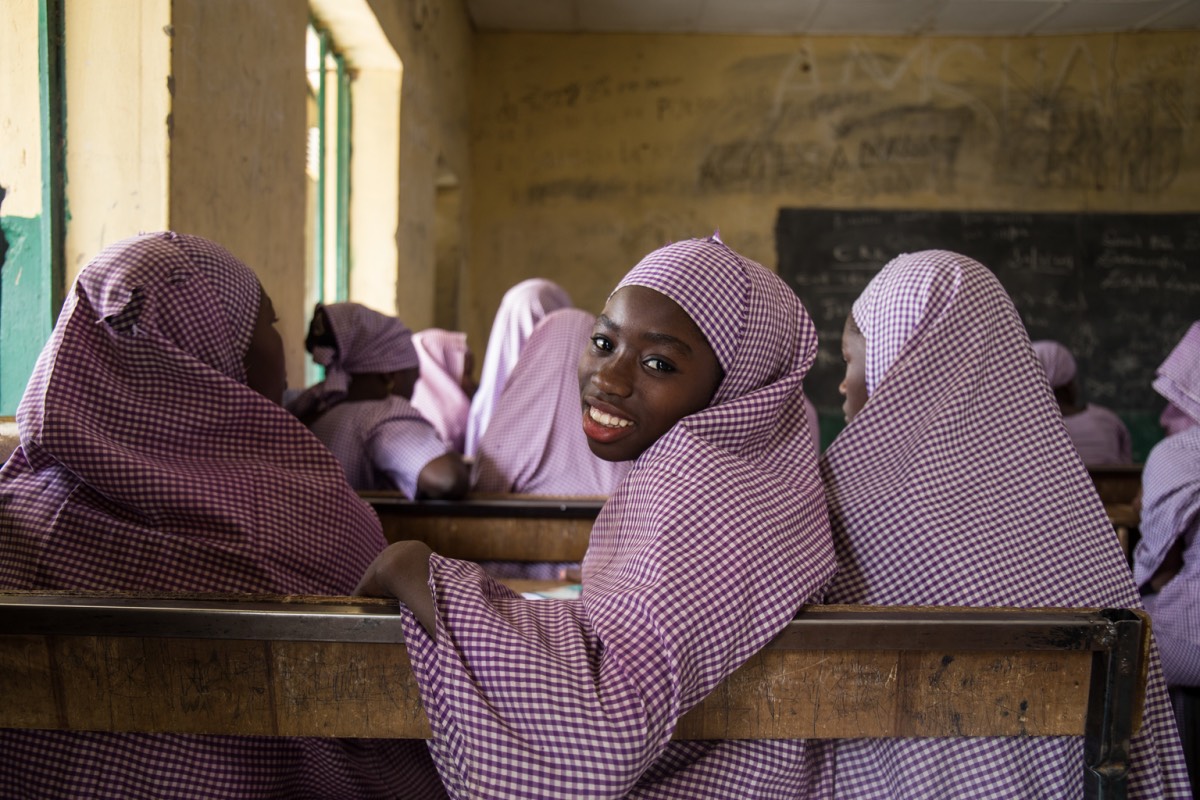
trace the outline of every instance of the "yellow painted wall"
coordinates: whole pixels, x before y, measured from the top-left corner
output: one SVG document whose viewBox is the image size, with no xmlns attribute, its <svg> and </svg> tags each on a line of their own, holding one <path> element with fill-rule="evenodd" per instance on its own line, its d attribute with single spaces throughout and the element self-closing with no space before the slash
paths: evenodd
<svg viewBox="0 0 1200 800">
<path fill-rule="evenodd" d="M 641 255 L 671 240 L 710 233 L 717 227 L 729 245 L 774 269 L 774 226 L 780 206 L 889 207 L 940 209 L 1166 211 L 1200 209 L 1200 33 L 995 39 L 480 34 L 476 39 L 473 132 L 470 278 L 464 298 L 471 340 L 479 343 L 506 288 L 536 274 L 565 283 L 578 305 L 598 311 L 612 286 Z"/>
<path fill-rule="evenodd" d="M 275 0 L 247 3 L 242 0 L 174 0 L 171 41 L 173 90 L 170 177 L 170 223 L 176 229 L 211 237 L 225 245 L 258 273 L 280 316 L 279 328 L 286 342 L 290 384 L 300 385 L 303 374 L 303 337 L 311 309 L 305 300 L 304 243 L 305 85 L 304 38 L 309 6 L 304 0 Z M 392 222 L 371 221 L 396 235 L 396 248 L 375 258 L 358 230 L 353 241 L 352 291 L 360 301 L 380 279 L 396 294 L 385 293 L 384 311 L 398 311 L 414 328 L 429 325 L 432 319 L 434 247 L 429 233 L 434 217 L 434 182 L 439 152 L 467 170 L 467 118 L 472 33 L 460 1 L 430 3 L 426 0 L 382 0 L 369 3 L 383 32 L 405 66 L 399 118 L 378 127 L 401 132 L 398 155 L 374 160 L 400 172 L 400 199 L 388 203 Z M 351 171 L 362 199 L 370 197 L 370 170 L 359 164 Z M 361 102 L 355 113 L 367 116 L 378 108 Z M 364 66 L 366 83 L 373 83 L 375 65 Z"/>
<path fill-rule="evenodd" d="M 37 219 L 42 213 L 41 177 L 42 161 L 40 126 L 38 67 L 38 0 L 11 0 L 0 18 L 0 91 L 4 98 L 0 105 L 0 184 L 6 193 L 1 207 L 5 215 Z"/>
<path fill-rule="evenodd" d="M 469 92 L 476 40 L 462 0 L 370 0 L 370 5 L 403 64 L 404 74 L 400 109 L 399 224 L 396 233 L 398 254 L 397 313 L 413 329 L 428 327 L 434 323 L 437 230 L 436 183 L 441 162 L 458 177 L 465 195 L 470 193 L 469 124 L 472 99 Z M 466 217 L 470 204 L 462 203 L 461 235 L 465 252 L 470 233 Z"/>
<path fill-rule="evenodd" d="M 125 0 L 115 3 L 64 3 L 66 109 L 65 194 L 67 217 L 64 246 L 65 286 L 69 287 L 81 269 L 106 246 L 129 236 L 168 227 L 168 121 L 171 101 L 167 78 L 170 72 L 171 0 Z"/>
</svg>

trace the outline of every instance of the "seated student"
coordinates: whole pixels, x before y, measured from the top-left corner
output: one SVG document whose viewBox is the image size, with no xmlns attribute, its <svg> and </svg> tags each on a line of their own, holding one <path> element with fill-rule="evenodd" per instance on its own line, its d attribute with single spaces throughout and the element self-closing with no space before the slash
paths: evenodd
<svg viewBox="0 0 1200 800">
<path fill-rule="evenodd" d="M 1088 474 L 1074 452 L 1014 306 L 994 275 L 972 259 L 942 250 L 900 255 L 881 270 L 854 304 L 842 340 L 847 373 L 841 387 L 848 424 L 821 459 L 837 550 L 838 572 L 826 591 L 825 602 L 886 605 L 1141 607 L 1123 554 Z M 836 797 L 1078 798 L 1082 786 L 1083 746 L 1079 737 L 848 740 L 831 743 Z M 1151 657 L 1142 726 L 1131 742 L 1130 797 L 1154 798 L 1191 796 L 1156 652 Z"/>
<path fill-rule="evenodd" d="M 581 406 L 578 361 L 588 347 L 596 316 L 580 309 L 570 308 L 552 312 L 534 329 L 494 409 L 489 427 L 480 441 L 471 479 L 474 491 L 550 495 L 608 496 L 628 472 L 631 463 L 607 461 L 592 454 L 580 425 Z"/>
<path fill-rule="evenodd" d="M 811 776 L 804 741 L 670 741 L 678 719 L 784 627 L 803 603 L 816 598 L 834 568 L 827 515 L 803 409 L 801 382 L 816 355 L 816 330 L 792 290 L 778 277 L 714 239 L 681 241 L 647 255 L 610 295 L 579 366 L 583 427 L 593 452 L 606 460 L 634 462 L 629 473 L 607 502 L 593 527 L 580 600 L 524 600 L 486 577 L 477 565 L 440 557 L 418 541 L 393 544 L 366 572 L 359 592 L 399 597 L 406 609 L 405 640 L 435 737 L 430 747 L 451 796 L 525 798 L 753 798 L 803 796 Z"/>
<path fill-rule="evenodd" d="M 1078 404 L 1078 387 L 1076 362 L 1071 353 L 1060 343 L 1048 340 L 1034 341 L 1031 346 L 1043 367 L 1061 413 L 1064 425 L 1072 442 L 1086 465 L 1126 464 L 1132 462 L 1132 441 L 1128 429 L 1118 416 L 1108 408 L 1089 403 L 1082 406 Z"/>
<path fill-rule="evenodd" d="M 460 456 L 451 450 L 428 421 L 409 402 L 419 375 L 418 357 L 411 340 L 411 331 L 399 320 L 356 303 L 350 302 L 316 306 L 306 345 L 314 360 L 326 367 L 325 380 L 311 387 L 287 406 L 332 451 L 342 465 L 348 482 L 357 490 L 398 490 L 408 498 L 455 499 L 466 493 L 469 474 Z"/>
<path fill-rule="evenodd" d="M 1181 340 L 1156 371 L 1156 376 L 1153 387 L 1169 401 L 1160 417 L 1160 423 L 1168 437 L 1197 425 L 1200 418 L 1200 371 L 1196 366 L 1200 359 L 1200 322 L 1194 322 Z"/>
<path fill-rule="evenodd" d="M 1159 442 L 1148 455 L 1143 472 L 1140 529 L 1141 537 L 1134 551 L 1134 577 L 1142 592 L 1162 654 L 1163 672 L 1172 693 L 1194 783 L 1200 782 L 1200 718 L 1196 717 L 1200 704 L 1200 346 L 1200 323 L 1196 323 L 1160 368 L 1154 387 L 1194 422 L 1190 427 Z"/>
<path fill-rule="evenodd" d="M 511 372 L 515 367 L 525 343 L 539 322 L 552 311 L 573 306 L 568 293 L 561 287 L 547 279 L 536 278 L 523 281 L 509 289 L 503 297 L 493 322 L 482 367 L 478 388 L 472 398 L 464 444 L 464 454 L 474 458 L 480 440 L 487 428 L 495 405 Z"/>
<path fill-rule="evenodd" d="M 283 351 L 271 302 L 251 270 L 220 246 L 198 237 L 156 232 L 127 239 L 107 248 L 79 273 L 17 410 L 21 444 L 0 472 L 0 586 L 17 589 L 308 594 L 346 595 L 385 544 L 377 518 L 346 483 L 337 462 L 279 403 L 285 382 Z M 413 796 L 444 797 L 429 756 L 413 743 L 325 739 L 0 730 L 0 797 L 390 797 L 398 785 L 413 786 Z"/>
<path fill-rule="evenodd" d="M 465 333 L 437 328 L 430 328 L 412 334 L 412 342 L 418 356 L 420 377 L 412 393 L 411 403 L 434 427 L 445 443 L 459 453 L 463 452 L 471 399 L 478 387 L 473 378 L 475 356 L 468 346 Z"/>
</svg>

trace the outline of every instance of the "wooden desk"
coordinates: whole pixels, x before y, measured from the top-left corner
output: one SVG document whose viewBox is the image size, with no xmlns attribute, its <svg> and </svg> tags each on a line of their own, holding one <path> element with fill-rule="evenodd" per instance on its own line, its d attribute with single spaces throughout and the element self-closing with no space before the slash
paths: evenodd
<svg viewBox="0 0 1200 800">
<path fill-rule="evenodd" d="M 410 539 L 423 540 L 435 551 L 448 557 L 477 561 L 579 562 L 586 551 L 592 526 L 605 498 L 560 498 L 526 495 L 477 495 L 461 501 L 412 501 L 395 492 L 360 492 L 360 496 L 372 505 L 381 521 L 388 542 Z"/>
<path fill-rule="evenodd" d="M 1090 466 L 1088 472 L 1104 505 L 1107 515 L 1112 523 L 1126 557 L 1131 561 L 1133 549 L 1137 542 L 1140 517 L 1134 503 L 1141 490 L 1142 464 L 1122 465 Z"/>
</svg>

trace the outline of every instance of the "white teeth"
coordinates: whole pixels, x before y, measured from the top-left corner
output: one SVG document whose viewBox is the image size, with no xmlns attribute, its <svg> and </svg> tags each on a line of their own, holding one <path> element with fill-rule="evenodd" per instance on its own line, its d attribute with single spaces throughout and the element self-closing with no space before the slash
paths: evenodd
<svg viewBox="0 0 1200 800">
<path fill-rule="evenodd" d="M 594 407 L 589 406 L 589 415 L 592 420 L 606 427 L 618 427 L 623 428 L 632 425 L 631 421 L 619 418 L 600 411 Z"/>
</svg>

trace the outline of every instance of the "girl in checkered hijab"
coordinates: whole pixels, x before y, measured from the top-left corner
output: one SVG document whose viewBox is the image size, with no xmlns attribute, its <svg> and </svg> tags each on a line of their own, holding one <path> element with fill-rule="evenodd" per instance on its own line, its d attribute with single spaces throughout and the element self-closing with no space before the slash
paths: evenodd
<svg viewBox="0 0 1200 800">
<path fill-rule="evenodd" d="M 1139 598 L 1113 528 L 1061 422 L 1052 393 L 1012 301 L 990 271 L 969 258 L 942 250 L 902 255 L 883 268 L 855 303 L 842 341 L 847 375 L 841 387 L 848 424 L 821 459 L 837 550 L 838 572 L 827 590 L 826 602 L 897 605 L 1140 607 Z M 1082 796 L 1084 757 L 1079 737 L 991 739 L 844 740 L 832 744 L 836 796 L 858 798 L 1066 798 Z M 1191 797 L 1156 651 L 1151 660 L 1142 728 L 1132 741 L 1130 798 Z"/>
<path fill-rule="evenodd" d="M 398 543 L 378 558 L 360 587 L 364 593 L 397 595 L 407 607 L 406 644 L 435 735 L 431 748 L 448 791 L 458 798 L 792 798 L 809 794 L 819 776 L 802 741 L 671 741 L 678 719 L 781 630 L 805 602 L 817 599 L 834 566 L 827 516 L 800 384 L 816 354 L 816 329 L 797 298 L 783 280 L 713 239 L 678 242 L 651 253 L 632 270 L 611 295 L 580 364 L 581 421 L 594 454 L 634 463 L 597 518 L 583 565 L 583 592 L 579 601 L 524 600 L 486 577 L 476 565 L 439 557 L 419 543 Z"/>
<path fill-rule="evenodd" d="M 283 351 L 270 301 L 252 271 L 219 245 L 194 236 L 155 232 L 125 240 L 106 249 L 82 271 L 66 301 L 17 411 L 21 445 L 0 471 L 0 587 L 21 589 L 346 595 L 385 543 L 377 517 L 350 489 L 335 458 L 279 404 L 284 387 Z M 332 739 L 134 734 L 0 730 L 0 797 L 386 797 L 399 782 L 413 785 L 414 796 L 436 797 L 442 794 L 426 752 L 403 742 L 344 742 Z"/>
</svg>

